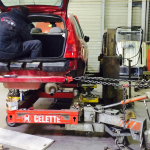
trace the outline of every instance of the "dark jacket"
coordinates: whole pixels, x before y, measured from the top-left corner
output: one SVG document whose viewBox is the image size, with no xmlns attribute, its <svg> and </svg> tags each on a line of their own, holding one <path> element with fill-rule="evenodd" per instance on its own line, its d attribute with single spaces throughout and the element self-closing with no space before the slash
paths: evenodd
<svg viewBox="0 0 150 150">
<path fill-rule="evenodd" d="M 28 25 L 30 22 L 26 16 L 21 12 L 18 9 L 12 8 L 11 12 L 3 13 L 0 14 L 0 59 L 7 59 L 16 57 L 19 53 L 23 51 L 23 43 L 24 41 L 33 40 L 32 35 L 31 37 L 30 31 L 28 27 Z"/>
</svg>

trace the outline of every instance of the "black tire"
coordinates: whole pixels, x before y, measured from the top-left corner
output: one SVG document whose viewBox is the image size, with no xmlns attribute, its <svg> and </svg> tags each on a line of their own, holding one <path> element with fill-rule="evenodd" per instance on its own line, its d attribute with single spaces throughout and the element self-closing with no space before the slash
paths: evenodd
<svg viewBox="0 0 150 150">
<path fill-rule="evenodd" d="M 9 123 L 8 120 L 8 116 L 6 116 L 6 121 L 7 125 L 11 127 L 14 127 L 18 124 L 14 123 Z"/>
</svg>

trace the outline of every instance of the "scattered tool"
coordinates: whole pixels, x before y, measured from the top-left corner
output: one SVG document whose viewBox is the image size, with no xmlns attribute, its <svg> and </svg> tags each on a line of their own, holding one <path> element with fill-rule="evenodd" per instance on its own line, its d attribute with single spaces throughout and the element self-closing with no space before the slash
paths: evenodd
<svg viewBox="0 0 150 150">
<path fill-rule="evenodd" d="M 128 99 L 125 101 L 125 104 L 132 103 L 132 102 L 139 101 L 145 99 L 150 98 L 150 92 L 146 92 L 146 94 L 141 96 L 136 97 Z M 104 106 L 101 107 L 101 109 L 105 109 L 110 108 L 121 105 L 123 105 L 124 103 L 123 99 L 121 102 L 116 103 Z M 96 109 L 96 108 L 95 107 L 95 109 Z"/>
<path fill-rule="evenodd" d="M 125 117 L 125 121 L 127 121 L 131 119 L 136 119 L 136 117 L 134 113 L 128 110 L 126 110 Z M 122 117 L 123 119 L 123 116 Z"/>
</svg>

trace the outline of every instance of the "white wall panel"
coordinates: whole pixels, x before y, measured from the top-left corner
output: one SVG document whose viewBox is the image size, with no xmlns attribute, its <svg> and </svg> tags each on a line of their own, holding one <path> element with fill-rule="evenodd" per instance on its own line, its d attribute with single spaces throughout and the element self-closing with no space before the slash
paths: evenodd
<svg viewBox="0 0 150 150">
<path fill-rule="evenodd" d="M 128 8 L 128 1 L 126 0 L 108 0 L 108 1 L 106 0 L 105 5 L 105 24 L 104 22 L 105 29 L 111 28 L 115 28 L 121 26 L 127 26 Z"/>
<path fill-rule="evenodd" d="M 86 35 L 90 37 L 90 42 L 86 43 L 88 44 L 89 53 L 88 66 L 88 70 L 91 71 L 98 71 L 99 66 L 98 57 L 98 56 L 100 53 L 101 39 L 100 41 L 101 31 L 101 1 L 99 0 L 93 1 L 95 0 L 70 0 L 68 10 L 72 12 L 72 13 L 78 17 L 80 23 L 84 33 L 84 35 Z"/>
<path fill-rule="evenodd" d="M 134 7 L 132 7 L 132 26 L 141 26 L 141 18 L 142 8 L 138 6 Z"/>
</svg>

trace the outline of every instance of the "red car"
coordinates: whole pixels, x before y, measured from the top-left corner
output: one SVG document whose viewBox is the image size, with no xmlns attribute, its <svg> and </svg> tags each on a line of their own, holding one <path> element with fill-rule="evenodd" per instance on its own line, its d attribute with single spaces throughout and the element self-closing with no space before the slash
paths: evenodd
<svg viewBox="0 0 150 150">
<path fill-rule="evenodd" d="M 31 28 L 31 33 L 34 39 L 39 39 L 42 43 L 43 47 L 42 48 L 42 55 L 40 58 L 30 59 L 11 60 L 8 62 L 0 62 L 0 82 L 3 82 L 6 88 L 21 89 L 39 89 L 42 85 L 50 87 L 52 84 L 59 87 L 67 87 L 67 84 L 63 84 L 68 78 L 67 76 L 75 77 L 84 75 L 87 65 L 88 57 L 87 42 L 89 41 L 89 37 L 85 36 L 80 25 L 79 21 L 77 17 L 71 13 L 67 12 L 67 8 L 68 6 L 69 0 L 50 0 L 49 5 L 42 5 L 42 2 L 39 3 L 33 0 L 29 0 L 22 5 L 26 5 L 30 10 L 29 20 L 33 23 L 28 26 Z M 4 1 L 0 1 L 1 12 L 7 12 L 11 10 L 11 8 L 15 8 L 18 6 L 6 6 L 11 4 Z"/>
</svg>

